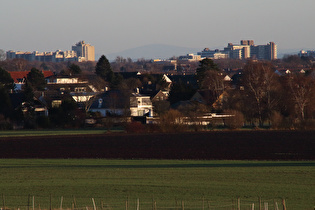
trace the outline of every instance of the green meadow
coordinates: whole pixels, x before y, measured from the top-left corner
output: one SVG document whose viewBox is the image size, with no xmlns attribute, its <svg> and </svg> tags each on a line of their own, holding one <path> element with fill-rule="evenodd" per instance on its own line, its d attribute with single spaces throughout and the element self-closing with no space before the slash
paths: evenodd
<svg viewBox="0 0 315 210">
<path fill-rule="evenodd" d="M 276 202 L 282 210 L 282 199 L 285 199 L 287 209 L 302 210 L 313 209 L 315 204 L 315 161 L 201 161 L 179 160 L 119 160 L 83 159 L 0 159 L 0 191 L 2 195 L 0 207 L 27 209 L 48 209 L 93 208 L 93 199 L 97 209 L 127 209 L 136 209 L 138 201 L 141 209 L 152 209 L 156 208 L 171 209 L 200 209 L 235 209 L 239 198 L 241 209 L 250 209 L 250 205 L 254 204 L 257 210 L 260 198 L 261 207 L 267 204 L 273 210 Z"/>
<path fill-rule="evenodd" d="M 65 129 L 63 130 L 14 130 L 0 131 L 0 137 L 12 137 L 31 136 L 45 136 L 50 135 L 48 136 L 55 135 L 74 135 L 93 134 L 102 134 L 106 133 L 106 130 L 104 129 L 68 129 L 70 130 Z M 112 132 L 117 132 L 114 130 L 112 130 Z"/>
</svg>

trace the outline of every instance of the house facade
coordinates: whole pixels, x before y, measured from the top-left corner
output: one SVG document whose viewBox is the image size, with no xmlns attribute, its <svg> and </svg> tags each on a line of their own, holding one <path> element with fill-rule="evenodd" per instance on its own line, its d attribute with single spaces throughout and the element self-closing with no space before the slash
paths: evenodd
<svg viewBox="0 0 315 210">
<path fill-rule="evenodd" d="M 59 92 L 60 94 L 64 94 L 66 93 L 71 95 L 74 100 L 78 103 L 83 103 L 87 102 L 93 97 L 100 92 L 91 84 L 86 80 L 83 80 L 77 77 L 67 76 L 51 76 L 53 77 L 46 78 L 47 86 L 47 90 L 53 90 Z"/>
<path fill-rule="evenodd" d="M 96 96 L 89 110 L 89 111 L 94 112 L 99 112 L 103 117 L 110 116 L 129 116 L 133 117 L 146 116 L 153 117 L 153 108 L 150 96 L 145 96 L 138 93 L 129 93 L 117 90 L 111 90 L 97 96 Z"/>
</svg>

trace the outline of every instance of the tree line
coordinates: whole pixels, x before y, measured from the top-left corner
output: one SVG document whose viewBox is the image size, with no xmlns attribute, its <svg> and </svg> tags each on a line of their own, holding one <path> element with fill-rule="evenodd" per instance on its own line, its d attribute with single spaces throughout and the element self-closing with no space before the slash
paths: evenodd
<svg viewBox="0 0 315 210">
<path fill-rule="evenodd" d="M 215 112 L 226 112 L 239 113 L 243 115 L 244 121 L 254 126 L 271 126 L 277 128 L 306 128 L 315 126 L 315 76 L 314 71 L 310 70 L 303 72 L 294 72 L 281 75 L 276 73 L 276 68 L 271 62 L 261 61 L 256 61 L 248 60 L 243 69 L 231 82 L 227 83 L 222 79 L 223 75 L 213 61 L 208 58 L 200 62 L 200 65 L 196 72 L 199 86 L 199 89 L 206 89 L 211 90 L 216 99 L 222 98 L 219 103 L 222 103 L 217 108 L 213 107 Z"/>
</svg>

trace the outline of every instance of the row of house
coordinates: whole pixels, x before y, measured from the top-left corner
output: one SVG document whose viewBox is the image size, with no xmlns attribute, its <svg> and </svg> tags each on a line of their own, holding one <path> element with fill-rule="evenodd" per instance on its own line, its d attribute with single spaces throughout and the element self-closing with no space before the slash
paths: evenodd
<svg viewBox="0 0 315 210">
<path fill-rule="evenodd" d="M 48 115 L 48 109 L 52 107 L 56 107 L 60 106 L 63 100 L 67 98 L 72 98 L 82 109 L 86 109 L 86 111 L 99 112 L 103 116 L 115 116 L 119 115 L 136 117 L 137 116 L 146 116 L 153 117 L 153 111 L 152 100 L 167 100 L 167 94 L 159 91 L 153 96 L 140 94 L 139 90 L 135 92 L 115 90 L 104 91 L 108 88 L 100 89 L 96 88 L 92 83 L 85 79 L 73 76 L 58 76 L 50 71 L 42 71 L 46 81 L 46 89 L 43 91 L 36 91 L 34 96 L 38 107 L 36 107 L 35 112 L 39 115 Z M 15 93 L 11 97 L 15 102 L 16 106 L 23 104 L 22 90 L 22 87 L 25 83 L 25 79 L 30 71 L 24 71 L 20 72 L 16 71 L 17 72 L 9 72 L 16 86 Z M 170 81 L 168 77 L 167 79 L 168 83 Z"/>
<path fill-rule="evenodd" d="M 58 76 L 50 71 L 42 71 L 47 82 L 45 91 L 37 91 L 34 96 L 36 100 L 35 112 L 39 115 L 48 115 L 49 108 L 60 106 L 63 100 L 68 98 L 73 100 L 84 110 L 94 112 L 98 112 L 102 117 L 111 116 L 151 117 L 155 116 L 153 102 L 158 101 L 164 101 L 168 99 L 169 95 L 169 91 L 172 83 L 180 81 L 197 89 L 197 83 L 194 75 L 163 75 L 162 78 L 166 83 L 163 89 L 156 89 L 156 87 L 151 87 L 151 81 L 147 80 L 147 84 L 144 89 L 138 88 L 134 91 L 108 90 L 105 86 L 102 90 L 96 87 L 88 80 L 77 76 Z M 189 100 L 180 102 L 174 105 L 174 108 L 186 106 L 195 103 L 199 103 L 218 108 L 226 96 L 223 94 L 220 96 L 214 96 L 211 90 L 198 90 Z M 25 106 L 22 95 L 21 88 L 25 83 L 25 79 L 29 71 L 21 72 L 9 72 L 15 83 L 16 87 L 16 93 L 11 94 L 15 106 L 21 105 Z M 233 84 L 241 74 L 241 70 L 230 71 L 222 72 L 222 79 L 228 84 Z M 142 75 L 138 72 L 128 72 L 123 75 L 125 78 L 136 77 L 140 78 Z M 275 73 L 279 75 L 290 73 L 290 70 L 277 70 Z M 300 73 L 306 72 L 302 69 Z"/>
</svg>

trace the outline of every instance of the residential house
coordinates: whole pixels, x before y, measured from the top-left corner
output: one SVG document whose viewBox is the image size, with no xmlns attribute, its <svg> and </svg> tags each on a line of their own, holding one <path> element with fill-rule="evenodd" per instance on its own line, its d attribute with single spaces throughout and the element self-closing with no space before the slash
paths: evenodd
<svg viewBox="0 0 315 210">
<path fill-rule="evenodd" d="M 25 93 L 19 92 L 17 93 L 16 93 L 9 94 L 13 109 L 18 110 L 20 109 L 21 110 L 23 114 L 25 114 L 29 112 L 34 112 L 36 116 L 48 116 L 48 108 L 46 104 L 42 99 L 39 94 L 34 94 L 34 101 L 32 104 L 24 101 L 26 101 Z"/>
<path fill-rule="evenodd" d="M 99 95 L 95 98 L 89 110 L 93 112 L 99 112 L 103 117 L 108 116 L 129 116 L 133 117 L 146 116 L 153 116 L 153 108 L 152 103 L 150 99 L 150 96 L 146 96 L 138 93 L 130 93 L 126 91 L 114 90 L 110 90 Z"/>
<path fill-rule="evenodd" d="M 217 96 L 212 90 L 199 90 L 191 97 L 190 101 L 192 101 L 200 103 L 208 106 L 215 110 L 219 110 L 222 109 L 222 106 L 227 97 L 227 95 L 226 91 L 223 91 L 223 93 Z"/>
<path fill-rule="evenodd" d="M 153 109 L 152 102 L 149 96 L 142 95 L 138 93 L 132 93 L 131 97 L 130 98 L 130 112 L 131 116 L 145 116 L 152 117 L 153 115 Z"/>
<path fill-rule="evenodd" d="M 25 83 L 26 77 L 27 79 L 27 74 L 31 72 L 29 71 L 9 71 L 10 74 L 12 79 L 14 80 L 15 86 L 15 91 L 21 91 L 22 89 L 22 87 Z M 42 72 L 45 78 L 45 79 L 54 75 L 54 73 L 52 71 L 48 70 L 43 70 Z"/>
<path fill-rule="evenodd" d="M 163 101 L 167 100 L 169 96 L 169 92 L 168 91 L 164 91 L 160 90 L 156 92 L 152 95 L 151 100 L 152 102 L 157 101 Z"/>
<path fill-rule="evenodd" d="M 96 88 L 86 80 L 82 79 L 78 77 L 68 76 L 52 76 L 47 78 L 46 79 L 47 83 L 46 88 L 47 86 L 47 90 L 52 91 L 59 92 L 60 95 L 69 94 L 74 99 L 72 100 L 76 101 L 79 105 L 84 106 L 88 101 L 99 93 L 99 90 Z"/>
</svg>

